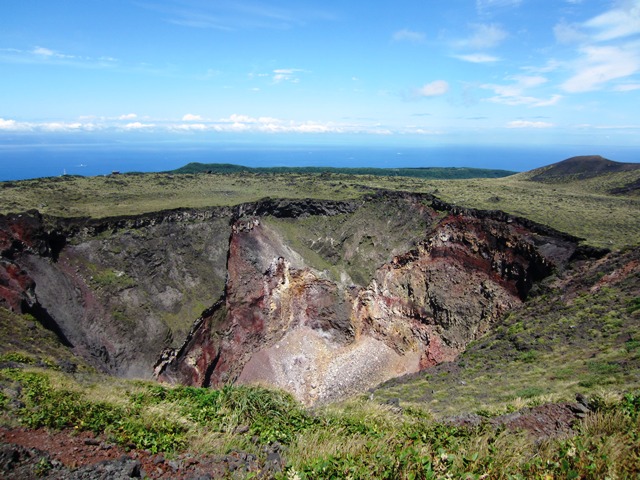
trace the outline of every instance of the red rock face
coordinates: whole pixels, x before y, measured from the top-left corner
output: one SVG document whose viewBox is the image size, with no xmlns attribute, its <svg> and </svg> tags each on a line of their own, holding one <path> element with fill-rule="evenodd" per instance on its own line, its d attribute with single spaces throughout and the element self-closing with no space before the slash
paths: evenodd
<svg viewBox="0 0 640 480">
<path fill-rule="evenodd" d="M 173 383 L 180 383 L 199 386 L 209 386 L 211 382 L 210 376 L 212 371 L 218 366 L 220 351 L 220 345 L 215 333 L 212 329 L 218 326 L 217 318 L 224 318 L 224 311 L 221 301 L 195 323 L 182 349 L 177 352 L 167 349 L 156 365 L 156 376 L 163 381 Z M 167 370 L 166 365 L 173 365 Z M 177 357 L 181 361 L 176 361 Z"/>
<path fill-rule="evenodd" d="M 13 263 L 6 261 L 0 261 L 0 306 L 15 312 L 22 312 L 24 304 L 33 303 L 33 290 L 35 285 L 29 274 Z"/>
<path fill-rule="evenodd" d="M 308 266 L 299 254 L 279 234 L 256 217 L 235 224 L 230 242 L 224 319 L 217 329 L 219 341 L 215 365 L 208 364 L 207 383 L 218 385 L 231 381 L 268 384 L 289 390 L 302 401 L 309 404 L 329 401 L 363 391 L 380 382 L 453 359 L 473 340 L 484 333 L 499 317 L 522 301 L 533 284 L 550 273 L 556 264 L 566 262 L 575 250 L 575 242 L 568 238 L 528 228 L 520 223 L 478 217 L 468 214 L 449 214 L 431 227 L 417 247 L 380 265 L 368 285 L 345 285 Z M 200 363 L 189 359 L 200 346 L 175 358 L 161 377 L 187 382 L 203 378 Z"/>
<path fill-rule="evenodd" d="M 362 294 L 358 314 L 371 329 L 371 334 L 384 337 L 398 352 L 415 346 L 417 341 L 422 352 L 420 368 L 454 359 L 470 341 L 483 334 L 496 319 L 522 301 L 532 283 L 550 273 L 552 263 L 536 251 L 531 232 L 525 236 L 520 228 L 500 224 L 492 220 L 448 215 L 437 225 L 429 237 L 416 249 L 379 268 L 374 281 Z M 405 333 L 408 326 L 412 334 Z"/>
<path fill-rule="evenodd" d="M 46 243 L 42 241 L 43 233 L 41 216 L 35 214 L 26 214 L 22 215 L 0 216 L 0 306 L 16 312 L 23 312 L 24 308 L 35 302 L 34 289 L 35 283 L 28 273 L 13 261 L 16 256 L 25 251 L 35 251 L 46 252 Z"/>
</svg>

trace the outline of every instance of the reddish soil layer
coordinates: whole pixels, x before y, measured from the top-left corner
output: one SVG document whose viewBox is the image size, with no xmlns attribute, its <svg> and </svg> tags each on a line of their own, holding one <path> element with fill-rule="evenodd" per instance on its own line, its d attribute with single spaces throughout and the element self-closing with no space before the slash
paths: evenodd
<svg viewBox="0 0 640 480">
<path fill-rule="evenodd" d="M 258 478 L 270 478 L 283 467 L 277 444 L 268 455 L 269 462 L 265 465 L 254 456 L 243 452 L 233 452 L 227 455 L 207 456 L 194 456 L 188 453 L 169 457 L 143 450 L 126 450 L 88 432 L 77 432 L 70 430 L 55 432 L 43 429 L 31 430 L 23 428 L 11 429 L 0 426 L 0 470 L 3 479 L 47 478 L 55 479 L 106 478 L 130 478 L 183 479 L 232 477 L 243 478 L 250 472 L 256 473 Z"/>
</svg>

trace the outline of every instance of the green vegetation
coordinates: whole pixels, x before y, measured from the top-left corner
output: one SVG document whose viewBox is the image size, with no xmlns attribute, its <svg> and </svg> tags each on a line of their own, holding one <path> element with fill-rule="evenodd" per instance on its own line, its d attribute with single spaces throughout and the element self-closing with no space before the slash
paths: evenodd
<svg viewBox="0 0 640 480">
<path fill-rule="evenodd" d="M 97 286 L 109 289 L 119 290 L 131 287 L 135 285 L 135 280 L 130 277 L 123 272 L 109 268 L 101 271 L 96 271 L 92 278 L 92 280 Z"/>
<path fill-rule="evenodd" d="M 377 390 L 372 399 L 367 396 L 312 410 L 306 409 L 287 393 L 256 387 L 240 386 L 209 389 L 164 386 L 157 383 L 117 379 L 93 373 L 80 363 L 76 374 L 63 373 L 54 359 L 72 358 L 51 334 L 31 319 L 2 310 L 4 334 L 10 335 L 0 349 L 0 424 L 91 431 L 127 448 L 147 449 L 170 457 L 186 450 L 194 454 L 225 454 L 242 450 L 266 461 L 265 446 L 278 441 L 286 467 L 280 478 L 320 479 L 333 478 L 542 478 L 547 474 L 559 478 L 630 478 L 637 473 L 637 453 L 640 448 L 640 393 L 637 375 L 640 352 L 637 325 L 637 307 L 636 276 L 618 286 L 601 283 L 629 260 L 624 252 L 618 261 L 604 268 L 565 273 L 564 283 L 573 276 L 590 279 L 579 291 L 558 291 L 554 280 L 545 284 L 529 304 L 508 316 L 496 331 L 475 343 L 460 359 L 458 372 L 445 369 Z M 576 391 L 587 393 L 597 410 L 576 426 L 573 437 L 541 441 L 524 433 L 488 426 L 461 428 L 442 423 L 438 417 L 472 411 L 488 417 L 553 400 L 570 400 Z M 400 408 L 382 403 L 392 398 L 400 398 Z M 600 289 L 592 294 L 580 294 L 599 282 Z"/>
<path fill-rule="evenodd" d="M 79 371 L 85 372 L 93 370 L 80 358 L 75 356 L 63 345 L 53 332 L 45 328 L 30 315 L 21 315 L 13 313 L 3 308 L 0 308 L 0 350 L 0 364 L 7 362 L 29 365 L 44 365 L 50 368 L 58 369 L 60 365 L 71 365 Z"/>
<path fill-rule="evenodd" d="M 411 177 L 433 179 L 458 179 L 481 178 L 499 178 L 515 174 L 517 172 L 502 170 L 459 167 L 398 168 L 345 168 L 323 167 L 262 167 L 254 168 L 231 164 L 205 164 L 194 162 L 167 173 L 184 174 L 194 174 L 201 173 L 218 174 L 241 173 L 274 174 L 331 174 L 354 175 L 389 176 Z"/>
<path fill-rule="evenodd" d="M 8 352 L 0 355 L 0 362 L 13 362 L 25 364 L 33 364 L 37 362 L 34 357 L 28 354 L 23 353 L 19 352 Z"/>
<path fill-rule="evenodd" d="M 637 219 L 640 214 L 640 199 L 635 197 L 610 195 L 586 188 L 585 183 L 549 184 L 518 180 L 517 176 L 499 180 L 476 180 L 443 182 L 433 183 L 437 190 L 436 195 L 446 201 L 467 207 L 495 210 L 502 210 L 512 214 L 524 217 L 585 239 L 587 243 L 595 246 L 614 249 L 631 244 L 637 244 L 640 237 L 640 223 Z"/>
<path fill-rule="evenodd" d="M 273 227 L 285 237 L 287 243 L 303 256 L 306 263 L 319 271 L 325 271 L 338 283 L 345 283 L 345 273 L 352 282 L 365 286 L 374 275 L 375 269 L 387 259 L 396 254 L 404 253 L 416 245 L 424 237 L 424 233 L 431 225 L 430 219 L 416 210 L 401 206 L 394 208 L 396 203 L 403 203 L 401 199 L 386 198 L 369 201 L 355 212 L 348 215 L 343 215 L 289 219 L 266 218 L 263 222 Z M 389 211 L 398 212 L 390 217 Z"/>
<path fill-rule="evenodd" d="M 588 180 L 587 184 L 592 183 L 601 185 L 602 181 L 615 178 L 620 180 L 618 184 L 609 187 L 605 191 L 614 191 L 622 189 L 630 193 L 638 188 L 637 180 L 640 176 L 640 163 L 623 163 L 609 160 L 597 155 L 573 157 L 541 168 L 519 174 L 521 178 L 540 182 L 557 184 L 579 182 Z"/>
<path fill-rule="evenodd" d="M 268 197 L 293 198 L 318 198 L 351 199 L 362 195 L 361 187 L 351 183 L 317 181 L 317 176 L 293 175 L 263 175 L 242 173 L 229 175 L 205 175 L 140 174 L 102 177 L 54 177 L 16 182 L 0 182 L 0 203 L 3 212 L 17 212 L 36 208 L 43 213 L 65 217 L 85 216 L 99 218 L 122 215 L 131 215 L 177 208 L 197 208 L 235 205 Z"/>
<path fill-rule="evenodd" d="M 228 387 L 218 390 L 187 387 L 168 387 L 140 381 L 120 381 L 110 378 L 63 375 L 50 369 L 0 369 L 0 385 L 19 394 L 21 405 L 15 412 L 21 423 L 28 427 L 69 428 L 79 431 L 92 431 L 122 445 L 171 455 L 187 450 L 193 453 L 226 453 L 240 449 L 261 458 L 265 455 L 264 445 L 279 441 L 287 466 L 278 478 L 322 479 L 327 478 L 386 478 L 390 479 L 449 478 L 541 478 L 545 475 L 562 478 L 629 478 L 637 473 L 637 453 L 640 446 L 639 427 L 640 393 L 629 393 L 623 396 L 593 398 L 598 411 L 589 415 L 571 438 L 539 441 L 524 434 L 487 426 L 460 428 L 434 421 L 426 411 L 414 407 L 400 409 L 357 398 L 340 405 L 307 411 L 284 392 L 246 386 Z"/>
<path fill-rule="evenodd" d="M 20 399 L 25 405 L 17 412 L 21 422 L 31 428 L 45 427 L 58 429 L 70 428 L 82 431 L 91 431 L 97 434 L 106 433 L 119 443 L 125 445 L 131 444 L 138 448 L 148 449 L 154 452 L 161 451 L 173 451 L 186 447 L 185 427 L 168 418 L 156 418 L 151 411 L 138 408 L 133 404 L 123 405 L 95 399 L 88 399 L 84 390 L 75 385 L 62 387 L 55 387 L 49 375 L 39 372 L 10 369 L 0 372 L 0 379 L 4 381 L 13 381 L 19 385 L 22 391 Z M 53 377 L 60 383 L 66 383 L 69 379 Z"/>
<path fill-rule="evenodd" d="M 460 206 L 483 209 L 496 209 L 527 218 L 585 239 L 588 244 L 601 247 L 616 248 L 637 243 L 640 236 L 640 199 L 637 195 L 638 190 L 627 195 L 615 195 L 606 193 L 640 179 L 640 170 L 602 175 L 597 177 L 550 184 L 530 181 L 522 174 L 501 178 L 477 178 L 462 180 L 440 180 L 397 176 L 349 175 L 334 173 L 311 174 L 289 173 L 285 174 L 245 172 L 226 174 L 145 174 L 98 177 L 56 177 L 0 183 L 0 213 L 19 212 L 35 208 L 46 214 L 67 217 L 87 216 L 97 218 L 121 215 L 130 215 L 177 208 L 200 208 L 235 205 L 268 197 L 298 199 L 307 198 L 341 200 L 357 199 L 375 189 L 401 190 L 434 194 L 446 201 Z"/>
</svg>

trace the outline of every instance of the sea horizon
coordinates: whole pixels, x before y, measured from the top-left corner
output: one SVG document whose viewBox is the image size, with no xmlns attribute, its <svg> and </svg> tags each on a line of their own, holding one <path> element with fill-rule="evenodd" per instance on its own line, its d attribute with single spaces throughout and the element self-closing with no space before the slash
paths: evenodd
<svg viewBox="0 0 640 480">
<path fill-rule="evenodd" d="M 460 145 L 442 145 L 421 147 L 392 145 L 266 145 L 187 143 L 145 143 L 124 144 L 100 143 L 44 144 L 0 144 L 0 181 L 11 181 L 65 175 L 97 176 L 109 174 L 115 171 L 122 173 L 137 172 L 147 173 L 173 170 L 192 162 L 233 164 L 249 167 L 291 167 L 410 168 L 455 167 L 497 169 L 519 172 L 534 169 L 580 155 L 600 155 L 611 160 L 622 162 L 640 162 L 640 146 L 584 146 L 568 145 L 516 146 Z"/>
</svg>

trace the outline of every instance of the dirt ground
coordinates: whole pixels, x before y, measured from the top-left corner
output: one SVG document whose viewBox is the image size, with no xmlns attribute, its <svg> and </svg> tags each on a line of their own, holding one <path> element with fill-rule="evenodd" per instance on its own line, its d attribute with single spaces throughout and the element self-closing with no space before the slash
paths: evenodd
<svg viewBox="0 0 640 480">
<path fill-rule="evenodd" d="M 273 445 L 267 453 L 267 462 L 261 462 L 253 455 L 242 452 L 233 452 L 227 455 L 209 456 L 194 456 L 187 453 L 170 457 L 141 450 L 128 450 L 109 443 L 91 433 L 66 430 L 57 432 L 42 429 L 8 428 L 0 427 L 0 471 L 4 479 L 24 479 L 41 478 L 65 480 L 78 479 L 125 479 L 129 478 L 184 479 L 243 478 L 251 471 L 259 478 L 270 478 L 283 467 L 278 445 Z"/>
</svg>

